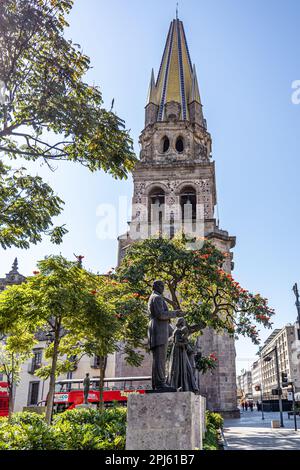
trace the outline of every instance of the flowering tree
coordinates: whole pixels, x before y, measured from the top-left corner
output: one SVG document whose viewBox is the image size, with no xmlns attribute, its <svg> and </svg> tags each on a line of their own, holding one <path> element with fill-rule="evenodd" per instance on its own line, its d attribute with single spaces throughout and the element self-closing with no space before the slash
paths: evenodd
<svg viewBox="0 0 300 470">
<path fill-rule="evenodd" d="M 150 295 L 154 279 L 160 279 L 164 282 L 169 294 L 165 299 L 174 309 L 180 309 L 187 312 L 186 319 L 189 324 L 199 324 L 198 332 L 207 326 L 219 331 L 226 331 L 230 334 L 237 336 L 241 335 L 250 337 L 254 344 L 259 344 L 259 333 L 257 329 L 257 324 L 269 328 L 271 324 L 270 320 L 275 311 L 268 306 L 267 299 L 243 289 L 223 267 L 229 254 L 220 252 L 213 244 L 206 240 L 200 250 L 191 250 L 186 247 L 186 239 L 182 237 L 170 240 L 162 238 L 150 239 L 138 242 L 129 247 L 126 255 L 117 271 L 117 275 L 120 280 L 127 281 L 132 290 L 142 296 Z"/>
</svg>

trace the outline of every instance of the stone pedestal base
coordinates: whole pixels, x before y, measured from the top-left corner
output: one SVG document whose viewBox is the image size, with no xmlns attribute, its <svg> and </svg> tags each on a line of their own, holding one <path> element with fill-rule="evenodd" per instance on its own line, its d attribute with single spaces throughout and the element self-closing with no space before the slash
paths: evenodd
<svg viewBox="0 0 300 470">
<path fill-rule="evenodd" d="M 202 449 L 203 428 L 204 418 L 204 402 L 202 397 L 191 392 L 177 392 L 173 393 L 129 395 L 127 406 L 127 419 L 126 450 L 189 450 Z"/>
</svg>

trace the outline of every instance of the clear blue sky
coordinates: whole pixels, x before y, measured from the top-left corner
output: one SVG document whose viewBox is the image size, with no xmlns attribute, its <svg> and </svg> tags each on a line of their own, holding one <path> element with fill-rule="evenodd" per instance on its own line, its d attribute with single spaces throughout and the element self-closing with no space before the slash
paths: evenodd
<svg viewBox="0 0 300 470">
<path fill-rule="evenodd" d="M 291 103 L 292 82 L 300 78 L 299 34 L 300 4 L 299 0 L 212 0 L 208 2 L 192 0 L 180 0 L 179 17 L 183 20 L 192 59 L 196 65 L 204 111 L 213 140 L 213 154 L 216 164 L 220 227 L 237 236 L 237 245 L 234 251 L 235 266 L 234 275 L 245 288 L 262 293 L 276 310 L 275 327 L 295 320 L 296 314 L 291 287 L 296 280 L 300 281 L 299 224 L 299 183 L 300 107 Z M 107 107 L 115 98 L 115 110 L 124 118 L 138 149 L 138 137 L 144 123 L 144 109 L 151 68 L 157 73 L 169 25 L 175 14 L 176 1 L 171 0 L 127 0 L 77 0 L 69 19 L 70 25 L 66 35 L 82 45 L 84 52 L 90 56 L 93 67 L 86 79 L 100 86 Z M 50 175 L 45 168 L 36 167 L 35 171 L 43 175 L 66 202 L 62 221 L 68 225 L 69 233 L 60 247 L 52 246 L 46 241 L 27 251 L 11 249 L 1 253 L 0 278 L 9 270 L 14 257 L 18 255 L 20 271 L 26 275 L 34 270 L 36 260 L 50 253 L 60 253 L 72 259 L 73 253 L 85 255 L 85 267 L 101 272 L 116 264 L 117 240 L 98 240 L 96 229 L 99 219 L 96 214 L 97 206 L 104 203 L 117 205 L 119 196 L 127 196 L 129 202 L 133 191 L 131 180 L 117 181 L 104 174 L 91 174 L 84 168 L 70 164 L 59 164 L 56 172 Z M 257 348 L 251 345 L 250 340 L 237 341 L 238 369 L 249 366 Z M 123 216 L 123 226 L 117 229 L 118 234 L 126 229 L 126 221 Z M 269 335 L 267 331 L 262 333 L 262 339 Z"/>
</svg>

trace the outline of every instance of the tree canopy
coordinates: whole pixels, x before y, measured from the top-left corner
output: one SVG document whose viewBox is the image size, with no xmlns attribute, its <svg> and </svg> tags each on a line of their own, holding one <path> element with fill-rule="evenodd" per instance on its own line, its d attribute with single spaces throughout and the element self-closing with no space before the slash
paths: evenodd
<svg viewBox="0 0 300 470">
<path fill-rule="evenodd" d="M 22 325 L 25 332 L 29 334 L 45 332 L 49 340 L 44 356 L 50 361 L 41 367 L 35 374 L 43 378 L 50 378 L 47 406 L 47 417 L 48 423 L 51 418 L 55 379 L 59 374 L 74 370 L 74 366 L 83 354 L 105 356 L 118 350 L 124 354 L 127 361 L 132 364 L 139 365 L 143 357 L 136 349 L 142 347 L 146 332 L 147 320 L 144 301 L 132 294 L 126 283 L 119 283 L 108 277 L 95 275 L 82 268 L 81 263 L 70 262 L 61 256 L 52 256 L 38 262 L 38 270 L 22 284 L 9 287 L 0 294 L 0 332 L 10 335 L 17 325 Z M 15 350 L 18 351 L 19 345 L 16 337 Z"/>
</svg>

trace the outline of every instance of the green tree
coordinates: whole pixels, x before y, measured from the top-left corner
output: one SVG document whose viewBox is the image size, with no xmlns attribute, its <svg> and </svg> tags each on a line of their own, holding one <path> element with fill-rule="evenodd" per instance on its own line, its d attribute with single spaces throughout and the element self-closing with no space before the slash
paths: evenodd
<svg viewBox="0 0 300 470">
<path fill-rule="evenodd" d="M 103 359 L 110 353 L 121 348 L 120 341 L 126 342 L 123 346 L 124 352 L 128 361 L 137 363 L 142 359 L 141 354 L 136 353 L 134 348 L 141 346 L 145 335 L 146 319 L 144 312 L 144 303 L 130 292 L 126 291 L 127 287 L 111 279 L 89 273 L 81 267 L 81 262 L 71 262 L 60 256 L 52 256 L 38 262 L 38 271 L 23 284 L 10 287 L 0 294 L 0 330 L 8 334 L 14 330 L 16 324 L 24 325 L 28 332 L 46 331 L 51 339 L 50 343 L 45 352 L 45 356 L 50 362 L 36 371 L 36 375 L 44 378 L 49 378 L 49 391 L 47 401 L 46 419 L 50 424 L 52 412 L 56 377 L 60 374 L 74 369 L 74 358 L 80 359 L 83 354 L 97 354 Z M 100 371 L 100 385 L 102 391 L 105 369 L 104 364 Z"/>
<path fill-rule="evenodd" d="M 5 333 L 9 333 L 14 330 L 16 324 L 23 324 L 28 331 L 43 331 L 48 333 L 51 339 L 50 343 L 46 351 L 46 357 L 50 360 L 50 364 L 41 369 L 41 374 L 49 378 L 49 392 L 47 401 L 46 420 L 50 423 L 51 419 L 56 375 L 72 365 L 71 361 L 67 359 L 59 362 L 59 349 L 62 339 L 68 336 L 69 332 L 74 332 L 86 311 L 86 306 L 92 296 L 86 288 L 86 281 L 82 269 L 78 268 L 77 263 L 70 262 L 60 256 L 54 256 L 38 262 L 39 271 L 36 271 L 34 276 L 27 279 L 25 283 L 11 287 L 3 291 L 0 296 L 0 330 Z"/>
<path fill-rule="evenodd" d="M 259 344 L 259 335 L 256 324 L 260 324 L 267 328 L 271 326 L 270 320 L 274 312 L 268 305 L 267 299 L 263 298 L 259 295 L 254 295 L 242 288 L 223 268 L 229 254 L 221 252 L 208 241 L 204 241 L 202 248 L 198 250 L 187 249 L 187 240 L 183 237 L 170 240 L 162 238 L 150 239 L 134 243 L 127 251 L 126 255 L 117 271 L 118 280 L 126 280 L 133 291 L 145 297 L 150 294 L 154 280 L 159 279 L 163 280 L 169 294 L 165 299 L 175 309 L 180 309 L 187 312 L 186 319 L 190 325 L 199 325 L 199 331 L 207 326 L 219 331 L 226 330 L 229 334 L 249 336 L 255 344 Z"/>
<path fill-rule="evenodd" d="M 113 111 L 104 109 L 101 93 L 98 88 L 85 83 L 84 76 L 90 67 L 90 59 L 81 51 L 80 46 L 65 38 L 66 17 L 73 5 L 73 0 L 3 0 L 0 5 L 0 155 L 15 160 L 20 158 L 33 162 L 38 161 L 47 165 L 52 169 L 54 163 L 60 160 L 78 162 L 92 171 L 103 170 L 118 178 L 124 178 L 136 162 L 132 142 L 122 120 Z M 50 234 L 54 242 L 59 243 L 66 230 L 63 226 L 52 229 L 52 217 L 59 214 L 62 209 L 62 202 L 40 178 L 29 176 L 24 168 L 13 168 L 0 163 L 0 210 L 0 244 L 5 248 L 13 245 L 19 247 L 28 248 L 29 244 L 39 242 L 42 234 Z M 33 187 L 29 191 L 29 183 Z"/>
<path fill-rule="evenodd" d="M 91 292 L 95 298 L 95 302 L 90 304 L 90 308 L 84 323 L 80 329 L 79 353 L 82 351 L 90 356 L 94 355 L 99 358 L 99 376 L 100 408 L 103 408 L 103 397 L 104 381 L 108 355 L 117 352 L 123 354 L 127 363 L 137 367 L 141 364 L 145 347 L 145 339 L 147 331 L 148 318 L 146 314 L 146 307 L 145 298 L 142 298 L 139 294 L 133 293 L 127 283 L 120 283 L 108 276 L 99 276 L 96 281 Z"/>
</svg>

